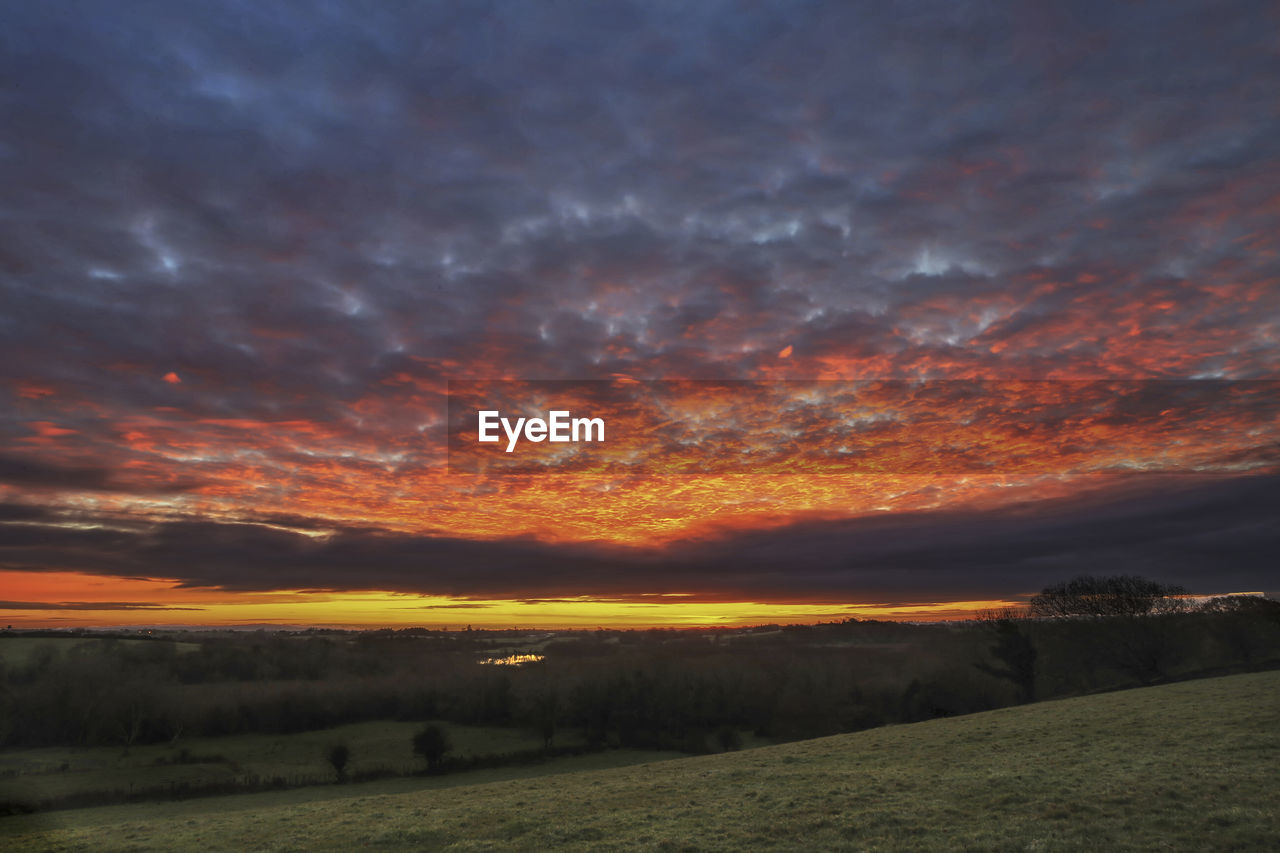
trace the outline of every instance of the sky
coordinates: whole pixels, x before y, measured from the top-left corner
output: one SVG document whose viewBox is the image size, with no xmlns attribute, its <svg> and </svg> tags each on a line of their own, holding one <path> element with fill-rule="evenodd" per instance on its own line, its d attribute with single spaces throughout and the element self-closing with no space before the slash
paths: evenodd
<svg viewBox="0 0 1280 853">
<path fill-rule="evenodd" d="M 566 626 L 733 625 L 851 618 L 955 619 L 1083 573 L 1137 573 L 1199 593 L 1278 592 L 1280 477 L 1280 14 L 1273 3 L 696 2 L 254 3 L 248 2 L 6 2 L 0 37 L 0 590 L 0 625 L 206 624 Z M 529 416 L 573 404 L 610 425 L 599 448 L 530 447 L 520 459 L 460 438 L 459 414 L 490 406 Z"/>
</svg>

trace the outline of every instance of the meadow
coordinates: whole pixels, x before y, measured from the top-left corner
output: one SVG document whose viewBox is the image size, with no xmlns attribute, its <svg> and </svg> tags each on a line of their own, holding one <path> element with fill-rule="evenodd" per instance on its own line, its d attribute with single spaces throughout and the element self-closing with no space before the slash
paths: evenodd
<svg viewBox="0 0 1280 853">
<path fill-rule="evenodd" d="M 147 793 L 184 786 L 188 793 L 243 779 L 280 780 L 279 787 L 330 784 L 337 778 L 325 755 L 330 746 L 346 744 L 352 756 L 344 771 L 349 777 L 406 776 L 423 769 L 423 760 L 412 753 L 411 738 L 423 723 L 376 721 L 286 735 L 251 734 L 184 739 L 180 748 L 168 743 L 136 746 L 123 753 L 119 747 L 58 747 L 0 752 L 0 799 L 41 807 L 45 803 L 65 801 L 77 795 L 89 801 L 95 795 Z M 463 762 L 488 756 L 535 752 L 543 746 L 541 738 L 529 731 L 505 727 L 467 726 L 440 721 L 436 723 L 447 733 L 452 755 Z M 581 745 L 581 738 L 567 732 L 561 739 L 561 746 Z"/>
<path fill-rule="evenodd" d="M 107 642 L 101 639 L 72 636 L 65 637 L 47 636 L 18 636 L 5 638 L 0 644 L 0 663 L 7 667 L 18 668 L 28 666 L 42 657 L 63 657 L 77 650 L 99 648 Z M 113 638 L 109 641 L 121 646 L 136 648 L 143 647 L 152 641 L 147 639 Z M 187 653 L 200 650 L 199 644 L 192 642 L 174 642 L 173 647 L 177 653 Z"/>
<path fill-rule="evenodd" d="M 1063 699 L 740 751 L 621 767 L 439 787 L 443 779 L 410 779 L 168 803 L 126 805 L 0 818 L 0 841 L 7 849 L 27 851 L 314 850 L 623 850 L 698 851 L 761 849 L 896 850 L 1276 850 L 1280 843 L 1280 676 L 1272 670 Z"/>
</svg>

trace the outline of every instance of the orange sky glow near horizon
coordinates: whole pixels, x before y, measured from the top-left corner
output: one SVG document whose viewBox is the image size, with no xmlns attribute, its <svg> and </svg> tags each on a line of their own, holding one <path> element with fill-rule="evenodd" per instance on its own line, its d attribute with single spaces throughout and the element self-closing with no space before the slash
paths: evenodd
<svg viewBox="0 0 1280 853">
<path fill-rule="evenodd" d="M 297 10 L 247 17 L 241 4 L 188 4 L 157 14 L 111 3 L 68 17 L 51 4 L 13 4 L 14 61 L 7 61 L 0 258 L 0 625 L 698 626 L 867 618 L 944 619 L 1019 601 L 1081 573 L 1138 575 L 1195 592 L 1275 588 L 1280 466 L 1280 164 L 1275 145 L 1275 20 L 1160 4 L 1099 4 L 1089 12 L 945 5 L 903 17 L 882 4 L 733 4 L 629 5 L 623 18 L 603 4 L 352 4 L 333 0 L 322 17 Z M 561 410 L 608 424 L 602 444 L 526 443 L 514 451 L 473 439 L 479 410 L 528 419 Z"/>
<path fill-rule="evenodd" d="M 794 624 L 861 619 L 932 621 L 969 618 L 984 610 L 1017 605 L 1015 601 L 962 601 L 893 605 L 825 604 L 743 601 L 682 601 L 679 595 L 652 596 L 649 600 L 469 600 L 411 594 L 368 591 L 277 590 L 259 593 L 232 593 L 216 590 L 176 589 L 171 581 L 138 578 L 124 579 L 90 577 L 62 572 L 34 584 L 20 573 L 0 572 L 0 585 L 28 596 L 78 597 L 70 606 L 91 608 L 50 611 L 0 610 L 0 621 L 17 629 L 128 626 L 232 627 L 241 625 L 358 628 L 404 627 L 501 629 L 512 628 L 571 629 L 616 628 L 741 627 L 765 624 Z M 111 608 L 120 594 L 152 602 L 154 606 Z"/>
<path fill-rule="evenodd" d="M 182 418 L 180 411 L 97 426 L 129 448 L 114 474 L 122 488 L 62 493 L 44 504 L 43 528 L 106 537 L 193 519 L 282 534 L 324 545 L 336 530 L 369 529 L 417 536 L 598 545 L 656 553 L 801 523 L 949 509 L 1022 511 L 1040 502 L 1085 495 L 1137 470 L 1194 472 L 1201 476 L 1265 469 L 1272 461 L 1257 448 L 1276 424 L 1267 383 L 1232 386 L 1230 405 L 1196 396 L 1189 402 L 1140 385 L 1127 397 L 1113 384 L 1012 383 L 976 398 L 967 386 L 914 386 L 907 406 L 877 386 L 849 401 L 825 385 L 674 383 L 675 396 L 638 395 L 599 408 L 614 438 L 597 454 L 558 456 L 544 444 L 517 458 L 464 442 L 457 460 L 436 440 L 407 453 L 401 437 L 384 430 L 372 435 L 301 421 L 274 423 Z M 145 576 L 65 571 L 0 571 L 5 591 L 0 619 L 18 626 L 67 626 L 140 624 L 543 627 L 743 625 L 867 618 L 926 620 L 965 618 L 978 611 L 1023 602 L 1035 589 L 998 599 L 958 600 L 828 594 L 815 601 L 777 591 L 765 597 L 665 584 L 652 589 L 637 575 L 625 593 L 537 595 L 539 577 L 527 577 L 519 594 L 427 594 L 363 583 L 356 565 L 341 588 L 308 588 L 283 579 L 262 589 L 167 579 L 161 564 Z M 71 466 L 84 463 L 93 438 L 49 420 L 33 422 L 31 442 Z M 780 411 L 790 404 L 810 420 L 791 430 Z M 538 383 L 517 384 L 499 391 L 538 399 Z M 852 434 L 860 454 L 852 468 L 846 457 Z M 10 487 L 0 497 L 20 504 L 24 493 Z M 572 388 L 553 405 L 573 406 Z M 191 485 L 166 492 L 180 477 Z"/>
</svg>

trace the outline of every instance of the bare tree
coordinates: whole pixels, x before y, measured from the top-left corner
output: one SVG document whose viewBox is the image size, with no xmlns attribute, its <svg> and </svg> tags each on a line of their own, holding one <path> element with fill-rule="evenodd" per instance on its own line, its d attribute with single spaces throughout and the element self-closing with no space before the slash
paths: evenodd
<svg viewBox="0 0 1280 853">
<path fill-rule="evenodd" d="M 1138 576 L 1121 575 L 1098 577 L 1086 575 L 1047 587 L 1030 600 L 1032 615 L 1049 618 L 1080 618 L 1101 620 L 1093 634 L 1099 658 L 1144 683 L 1152 683 L 1166 679 L 1175 665 L 1185 656 L 1186 648 L 1177 626 L 1168 617 L 1188 611 L 1187 590 L 1181 586 L 1161 583 Z"/>
<path fill-rule="evenodd" d="M 1185 609 L 1184 598 L 1188 591 L 1181 586 L 1158 583 L 1139 576 L 1122 575 L 1101 577 L 1082 575 L 1071 580 L 1046 587 L 1030 601 L 1031 614 L 1037 617 L 1052 618 L 1129 617 L 1178 612 Z"/>
<path fill-rule="evenodd" d="M 136 744 L 153 719 L 160 700 L 158 691 L 150 685 L 135 679 L 117 685 L 107 691 L 102 700 L 102 713 L 114 730 L 115 735 L 123 745 L 123 754 L 128 755 L 132 746 Z"/>
</svg>

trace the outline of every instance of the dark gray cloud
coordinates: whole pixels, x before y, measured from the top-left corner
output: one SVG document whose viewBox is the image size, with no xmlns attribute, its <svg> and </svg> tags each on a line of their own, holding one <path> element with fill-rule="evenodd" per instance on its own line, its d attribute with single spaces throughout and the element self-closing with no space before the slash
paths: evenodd
<svg viewBox="0 0 1280 853">
<path fill-rule="evenodd" d="M 1205 281 L 1264 276 L 1275 261 L 1248 249 L 1249 234 L 1274 232 L 1280 62 L 1266 35 L 1276 20 L 1266 4 L 1077 4 L 1058 10 L 947 3 L 581 4 L 577 5 L 272 3 L 32 3 L 11 11 L 5 36 L 2 170 L 6 181 L 5 264 L 5 373 L 11 380 L 43 380 L 122 407 L 171 403 L 154 378 L 174 369 L 203 383 L 183 404 L 212 415 L 289 412 L 324 419 L 415 355 L 419 372 L 506 364 L 538 377 L 607 375 L 744 375 L 790 342 L 799 355 L 888 356 L 904 369 L 967 357 L 991 371 L 1037 371 L 1082 342 L 1075 367 L 1085 375 L 1129 354 L 1101 341 L 1090 351 L 1082 312 L 1104 331 L 1123 331 L 1123 306 L 1167 289 L 1176 327 L 1231 328 L 1238 341 L 1230 355 L 1206 344 L 1189 364 L 1161 363 L 1159 347 L 1125 365 L 1135 374 L 1274 373 L 1264 330 L 1278 312 L 1274 294 L 1249 307 L 1206 294 Z M 1018 330 L 1036 336 L 992 356 L 988 347 Z"/>
<path fill-rule="evenodd" d="M 37 457 L 20 458 L 0 455 L 0 485 L 17 487 L 26 490 L 118 491 L 139 494 L 188 491 L 201 484 L 193 479 L 176 480 L 162 485 L 147 485 L 129 477 L 126 472 L 106 466 L 88 465 L 67 465 L 44 461 Z M 0 518 L 7 508 L 11 511 L 25 513 L 39 512 L 36 507 L 5 504 L 0 506 Z"/>
<path fill-rule="evenodd" d="M 774 600 L 905 603 L 927 600 L 981 599 L 1032 593 L 1050 583 L 1084 573 L 1143 574 L 1205 594 L 1248 589 L 1275 592 L 1274 557 L 1280 538 L 1273 508 L 1280 497 L 1280 477 L 1270 476 L 1202 483 L 1176 478 L 1139 478 L 1106 492 L 992 510 L 941 510 L 797 524 L 758 532 L 735 532 L 651 549 L 594 544 L 550 544 L 529 539 L 486 541 L 414 535 L 366 528 L 333 530 L 322 536 L 253 524 L 170 522 L 133 532 L 18 524 L 0 525 L 0 568 L 27 570 L 50 568 L 107 574 L 176 578 L 182 585 L 243 591 L 281 589 L 369 589 L 456 596 L 544 599 L 559 596 L 629 598 L 662 593 L 688 593 L 705 600 Z"/>
<path fill-rule="evenodd" d="M 74 467 L 49 464 L 36 459 L 21 459 L 0 456 L 0 481 L 30 488 L 50 487 L 95 490 L 107 488 L 110 478 L 110 470 L 100 467 Z"/>
<path fill-rule="evenodd" d="M 14 521 L 25 522 L 40 521 L 52 517 L 52 513 L 46 508 L 35 505 L 4 502 L 0 502 L 0 522 Z"/>
</svg>

